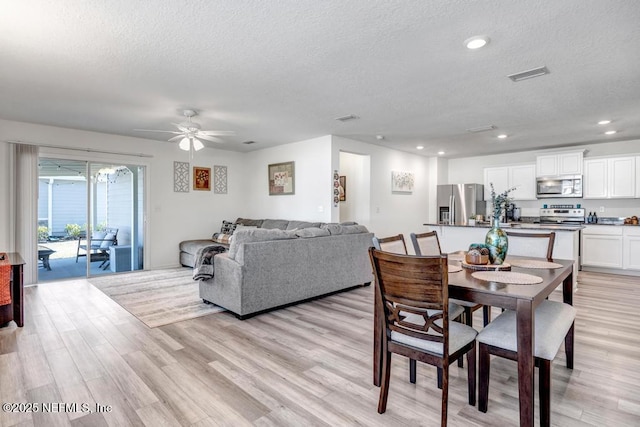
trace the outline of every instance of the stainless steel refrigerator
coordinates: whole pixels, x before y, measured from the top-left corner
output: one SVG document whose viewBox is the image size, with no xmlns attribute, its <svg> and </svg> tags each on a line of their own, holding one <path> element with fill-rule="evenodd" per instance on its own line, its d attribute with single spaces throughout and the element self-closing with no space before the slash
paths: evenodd
<svg viewBox="0 0 640 427">
<path fill-rule="evenodd" d="M 484 215 L 486 210 L 486 203 L 484 200 L 484 186 L 481 184 L 452 184 L 450 185 L 437 185 L 437 192 L 438 214 L 438 222 L 445 224 L 467 225 L 469 217 L 477 214 Z"/>
</svg>

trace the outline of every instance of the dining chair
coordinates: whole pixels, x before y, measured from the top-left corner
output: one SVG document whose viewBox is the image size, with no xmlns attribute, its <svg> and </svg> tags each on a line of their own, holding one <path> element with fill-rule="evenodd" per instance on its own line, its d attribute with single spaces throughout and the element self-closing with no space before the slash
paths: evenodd
<svg viewBox="0 0 640 427">
<path fill-rule="evenodd" d="M 410 236 L 416 255 L 428 256 L 441 254 L 441 248 L 436 231 L 432 231 L 418 234 L 412 232 Z M 464 313 L 463 317 L 464 323 L 470 326 L 473 326 L 473 312 L 483 307 L 483 315 L 484 327 L 490 322 L 490 306 L 484 306 L 484 305 L 456 299 L 451 299 L 449 300 L 463 307 Z"/>
<path fill-rule="evenodd" d="M 402 233 L 397 235 L 384 238 L 373 237 L 373 244 L 376 249 L 388 252 L 399 254 L 408 255 L 407 249 L 403 234 Z M 451 319 L 462 320 L 465 312 L 465 308 L 456 302 L 450 301 L 449 304 L 449 315 Z M 417 368 L 415 359 L 410 359 L 409 367 L 411 383 L 416 383 L 416 370 Z M 442 371 L 438 370 L 437 382 L 440 389 L 442 386 Z M 462 359 L 460 359 L 459 366 L 462 367 Z M 441 253 L 438 251 L 437 256 Z"/>
<path fill-rule="evenodd" d="M 539 368 L 540 426 L 550 426 L 551 362 L 559 351 L 563 339 L 565 343 L 566 365 L 568 369 L 573 369 L 574 352 L 573 346 L 574 326 L 576 310 L 572 305 L 554 301 L 544 300 L 536 309 L 534 313 L 534 357 L 535 363 Z M 517 326 L 516 312 L 508 309 L 502 313 L 478 334 L 477 340 L 479 344 L 479 386 L 478 409 L 483 412 L 487 412 L 488 402 L 490 367 L 490 355 L 494 355 L 517 361 Z"/>
<path fill-rule="evenodd" d="M 548 242 L 546 250 L 546 258 L 549 262 L 553 260 L 553 253 L 555 238 L 555 232 L 543 233 L 538 234 L 536 233 L 516 232 L 504 230 L 509 238 L 509 248 L 513 249 L 512 243 L 523 242 L 525 241 L 522 239 L 535 239 L 539 241 L 546 238 Z M 532 249 L 534 250 L 539 249 L 538 245 L 527 243 L 525 247 L 527 250 Z M 532 256 L 538 256 L 537 254 L 533 254 L 527 253 Z M 541 250 L 540 256 L 543 256 Z"/>
<path fill-rule="evenodd" d="M 369 253 L 373 268 L 377 289 L 381 297 L 377 315 L 384 323 L 382 343 L 382 380 L 378 408 L 379 414 L 386 411 L 389 388 L 392 354 L 397 354 L 441 368 L 443 373 L 441 404 L 441 425 L 446 427 L 447 421 L 449 374 L 449 364 L 466 354 L 467 361 L 468 403 L 475 406 L 476 396 L 475 386 L 476 378 L 475 342 L 477 330 L 458 322 L 450 322 L 448 310 L 448 268 L 446 255 L 420 256 L 401 255 L 370 248 Z"/>
</svg>

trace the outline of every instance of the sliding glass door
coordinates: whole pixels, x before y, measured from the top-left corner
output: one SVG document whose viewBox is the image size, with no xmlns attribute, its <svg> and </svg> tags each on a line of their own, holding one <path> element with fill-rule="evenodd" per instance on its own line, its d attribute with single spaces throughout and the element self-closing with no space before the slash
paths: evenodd
<svg viewBox="0 0 640 427">
<path fill-rule="evenodd" d="M 49 158 L 41 158 L 39 165 L 38 234 L 39 282 L 76 277 L 85 277 L 143 269 L 144 225 L 144 190 L 145 168 L 139 165 L 107 163 Z"/>
</svg>

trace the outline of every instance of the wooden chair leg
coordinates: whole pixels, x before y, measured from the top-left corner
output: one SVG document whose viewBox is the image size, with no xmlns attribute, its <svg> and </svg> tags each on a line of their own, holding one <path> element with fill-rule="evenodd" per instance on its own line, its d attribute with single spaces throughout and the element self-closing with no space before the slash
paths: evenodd
<svg viewBox="0 0 640 427">
<path fill-rule="evenodd" d="M 388 396 L 390 375 L 391 363 L 391 353 L 387 351 L 383 352 L 382 373 L 382 381 L 381 385 L 379 401 L 378 406 L 378 413 L 383 414 L 386 410 L 387 400 Z"/>
<path fill-rule="evenodd" d="M 540 423 L 541 427 L 546 426 L 550 426 L 550 405 L 551 383 L 551 361 L 542 358 L 539 362 L 539 397 L 540 401 L 539 405 L 540 409 Z"/>
<path fill-rule="evenodd" d="M 416 382 L 416 360 L 414 359 L 409 359 L 410 383 L 415 384 Z"/>
<path fill-rule="evenodd" d="M 476 402 L 476 349 L 474 343 L 474 347 L 466 354 L 467 358 L 468 380 L 468 386 L 469 404 L 475 406 Z"/>
<path fill-rule="evenodd" d="M 478 375 L 479 386 L 478 391 L 478 410 L 487 413 L 488 401 L 489 375 L 490 373 L 490 355 L 487 346 L 481 343 L 479 345 L 479 359 L 478 366 L 479 370 Z"/>
<path fill-rule="evenodd" d="M 446 365 L 441 368 L 440 367 L 438 371 L 442 373 L 442 398 L 441 421 L 441 427 L 447 427 L 448 398 L 448 385 L 449 371 L 449 367 L 450 366 Z"/>
<path fill-rule="evenodd" d="M 437 370 L 437 385 L 439 389 L 442 389 L 443 385 L 443 371 L 441 367 L 438 367 Z"/>
<path fill-rule="evenodd" d="M 483 307 L 483 322 L 485 327 L 490 323 L 491 319 L 491 306 L 485 305 Z"/>
<path fill-rule="evenodd" d="M 574 331 L 575 321 L 571 326 L 565 338 L 565 347 L 566 361 L 566 365 L 568 369 L 573 369 L 574 363 Z"/>
</svg>

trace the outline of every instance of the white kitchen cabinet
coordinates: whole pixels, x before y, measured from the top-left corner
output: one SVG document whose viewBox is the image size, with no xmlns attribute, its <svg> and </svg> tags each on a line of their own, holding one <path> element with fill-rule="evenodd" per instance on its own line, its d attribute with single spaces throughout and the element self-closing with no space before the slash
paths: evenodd
<svg viewBox="0 0 640 427">
<path fill-rule="evenodd" d="M 509 188 L 509 171 L 508 167 L 497 167 L 493 168 L 484 168 L 484 197 L 485 201 L 491 201 L 491 188 L 490 184 L 493 183 L 496 194 L 502 193 Z"/>
<path fill-rule="evenodd" d="M 637 156 L 636 159 L 636 198 L 640 198 L 640 156 Z"/>
<path fill-rule="evenodd" d="M 586 267 L 597 267 L 623 269 L 623 242 L 622 227 L 602 225 L 587 225 L 582 232 L 582 265 Z"/>
<path fill-rule="evenodd" d="M 578 175 L 583 173 L 583 151 L 578 151 L 576 152 L 569 152 L 537 156 L 536 167 L 536 176 L 541 177 L 549 177 L 563 175 Z"/>
<path fill-rule="evenodd" d="M 588 159 L 584 161 L 584 189 L 583 197 L 595 199 L 616 198 L 632 198 L 636 197 L 636 157 L 613 157 L 611 158 L 604 158 Z"/>
<path fill-rule="evenodd" d="M 537 200 L 536 193 L 536 167 L 533 163 L 529 165 L 524 165 L 508 167 L 509 171 L 509 187 L 515 187 L 516 189 L 511 193 L 511 197 L 515 200 Z"/>
<path fill-rule="evenodd" d="M 490 184 L 493 183 L 497 195 L 510 188 L 515 187 L 517 189 L 510 193 L 510 197 L 514 200 L 536 200 L 536 191 L 535 168 L 534 164 L 521 165 L 507 166 L 484 169 L 484 178 L 485 200 L 490 202 L 491 198 L 490 190 L 491 192 Z"/>
<path fill-rule="evenodd" d="M 636 226 L 625 226 L 623 229 L 623 269 L 640 270 L 640 227 Z"/>
</svg>

